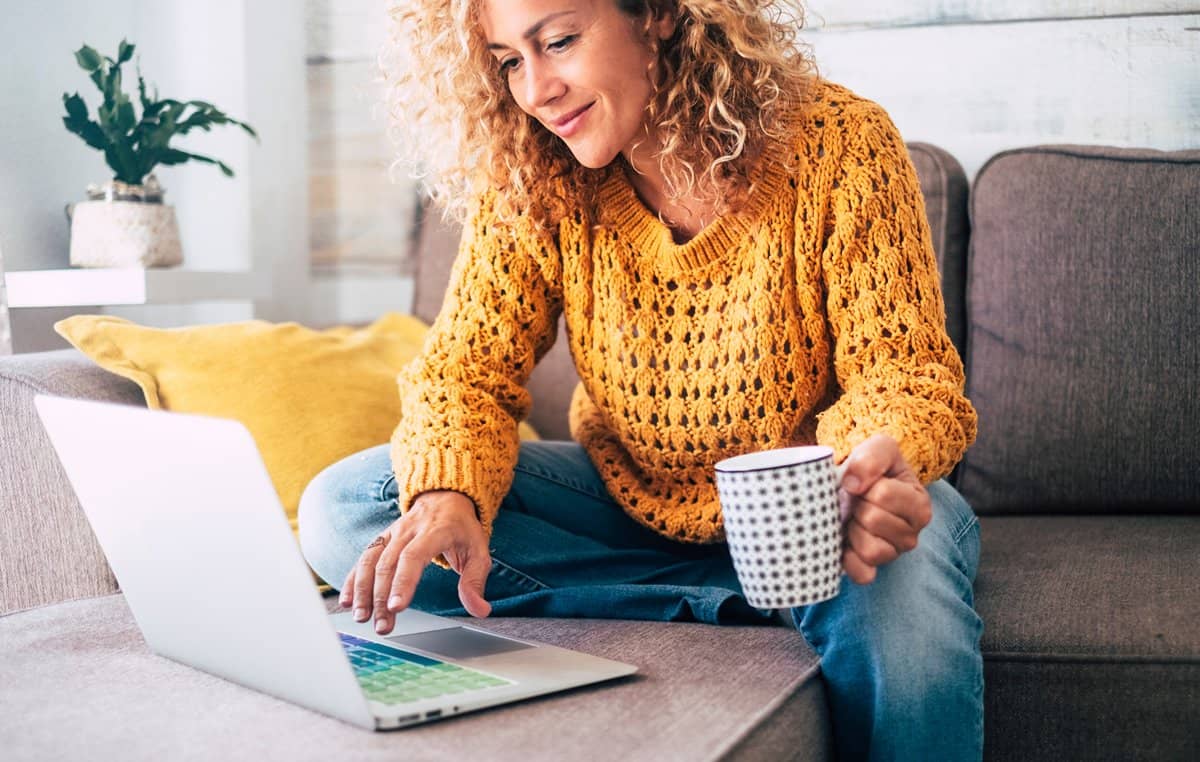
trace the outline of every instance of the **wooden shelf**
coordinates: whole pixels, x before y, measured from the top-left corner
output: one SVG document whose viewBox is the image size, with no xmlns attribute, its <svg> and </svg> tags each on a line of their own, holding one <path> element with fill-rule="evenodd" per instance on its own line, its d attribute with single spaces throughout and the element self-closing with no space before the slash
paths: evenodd
<svg viewBox="0 0 1200 762">
<path fill-rule="evenodd" d="M 269 290 L 259 283 L 254 273 L 242 271 L 201 271 L 176 268 L 151 269 L 135 268 L 97 268 L 27 271 L 9 271 L 5 275 L 10 308 L 168 304 L 210 301 L 248 301 L 266 297 Z"/>
</svg>

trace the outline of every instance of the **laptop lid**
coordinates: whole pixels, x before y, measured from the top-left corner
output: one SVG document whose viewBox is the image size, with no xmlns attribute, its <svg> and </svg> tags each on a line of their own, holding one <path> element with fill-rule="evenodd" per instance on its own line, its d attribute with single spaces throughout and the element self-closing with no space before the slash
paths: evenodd
<svg viewBox="0 0 1200 762">
<path fill-rule="evenodd" d="M 34 401 L 61 461 L 149 646 L 161 655 L 368 729 L 376 723 L 315 587 L 250 432 L 239 422 L 110 404 L 37 395 Z"/>
</svg>

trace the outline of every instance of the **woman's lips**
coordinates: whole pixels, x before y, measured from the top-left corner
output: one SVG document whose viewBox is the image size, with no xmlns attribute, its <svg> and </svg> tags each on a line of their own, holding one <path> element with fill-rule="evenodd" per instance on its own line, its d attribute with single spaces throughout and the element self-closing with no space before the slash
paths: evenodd
<svg viewBox="0 0 1200 762">
<path fill-rule="evenodd" d="M 579 129 L 586 114 L 594 104 L 593 102 L 566 116 L 564 119 L 553 122 L 554 131 L 562 138 L 567 139 Z"/>
</svg>

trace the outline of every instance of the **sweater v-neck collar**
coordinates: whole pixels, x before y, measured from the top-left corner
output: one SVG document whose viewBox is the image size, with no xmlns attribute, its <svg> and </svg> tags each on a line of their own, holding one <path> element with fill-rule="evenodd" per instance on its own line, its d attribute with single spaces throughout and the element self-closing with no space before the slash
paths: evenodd
<svg viewBox="0 0 1200 762">
<path fill-rule="evenodd" d="M 673 230 L 644 204 L 624 171 L 613 171 L 601 185 L 599 195 L 603 218 L 642 255 L 650 259 L 661 272 L 681 272 L 705 266 L 725 255 L 760 227 L 761 219 L 785 183 L 788 176 L 785 158 L 790 147 L 785 140 L 774 140 L 769 143 L 751 176 L 755 186 L 743 208 L 716 218 L 685 243 L 675 243 Z M 794 125 L 794 118 L 785 119 L 788 129 Z"/>
</svg>

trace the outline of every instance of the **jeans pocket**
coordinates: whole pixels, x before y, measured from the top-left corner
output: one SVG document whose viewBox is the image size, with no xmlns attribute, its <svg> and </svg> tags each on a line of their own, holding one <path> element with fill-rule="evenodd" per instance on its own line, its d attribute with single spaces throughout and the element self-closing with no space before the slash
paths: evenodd
<svg viewBox="0 0 1200 762">
<path fill-rule="evenodd" d="M 379 485 L 377 493 L 379 502 L 385 503 L 389 503 L 397 500 L 399 492 L 396 478 L 394 473 L 388 473 Z"/>
</svg>

